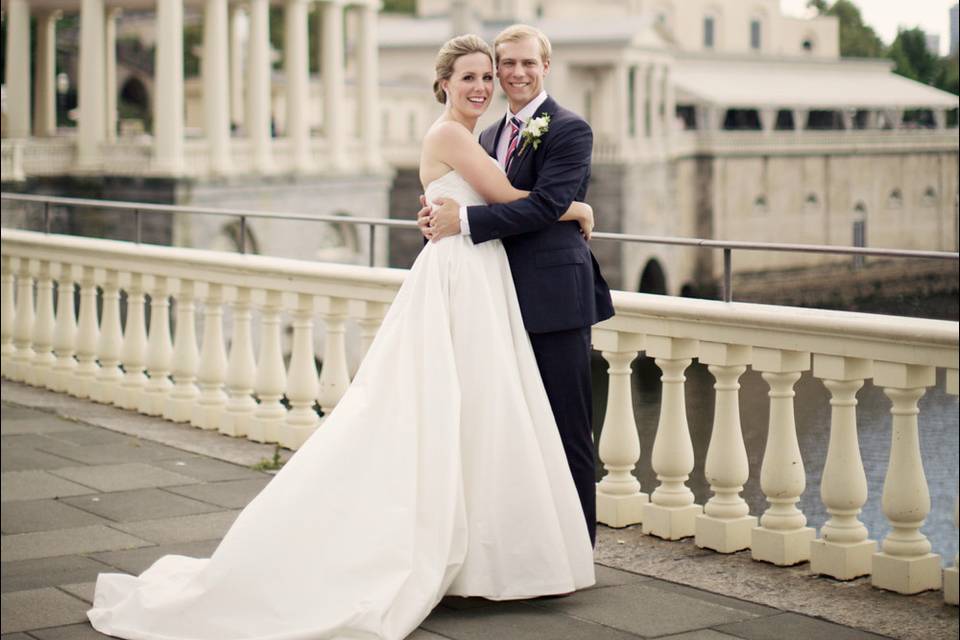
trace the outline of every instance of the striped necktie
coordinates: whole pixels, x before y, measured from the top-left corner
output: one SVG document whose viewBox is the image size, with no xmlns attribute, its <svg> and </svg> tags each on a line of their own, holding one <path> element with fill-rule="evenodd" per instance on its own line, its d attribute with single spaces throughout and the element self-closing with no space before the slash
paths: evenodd
<svg viewBox="0 0 960 640">
<path fill-rule="evenodd" d="M 508 147 L 506 154 L 504 171 L 508 172 L 513 158 L 519 142 L 519 134 L 524 125 L 523 121 L 516 117 L 511 117 L 510 122 L 511 129 Z"/>
</svg>

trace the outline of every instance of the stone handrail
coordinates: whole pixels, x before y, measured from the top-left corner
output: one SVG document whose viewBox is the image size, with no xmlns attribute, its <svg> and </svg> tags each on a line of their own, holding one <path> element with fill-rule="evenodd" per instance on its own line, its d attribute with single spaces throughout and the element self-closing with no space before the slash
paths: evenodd
<svg viewBox="0 0 960 640">
<path fill-rule="evenodd" d="M 920 529 L 931 507 L 918 441 L 918 401 L 944 368 L 949 394 L 958 394 L 958 331 L 952 322 L 614 292 L 617 315 L 594 328 L 593 344 L 609 364 L 609 391 L 598 451 L 606 473 L 597 486 L 598 520 L 613 527 L 641 524 L 645 533 L 671 540 L 693 537 L 698 546 L 725 554 L 749 548 L 755 560 L 786 566 L 809 561 L 813 572 L 847 580 L 869 574 L 875 586 L 904 594 L 943 588 L 946 601 L 957 604 L 957 561 L 941 573 L 940 559 Z M 2 229 L 2 372 L 5 377 L 236 436 L 296 448 L 322 423 L 314 404 L 327 416 L 350 384 L 344 323 L 351 318 L 359 324 L 363 347 L 369 346 L 405 271 L 308 262 Z M 870 378 L 892 401 L 891 455 L 883 491 L 883 511 L 892 529 L 879 547 L 858 517 L 866 499 L 866 479 L 857 438 L 855 393 Z M 830 437 L 820 491 L 830 518 L 817 534 L 797 505 L 806 483 L 794 419 L 793 388 L 803 371 L 810 369 L 831 393 Z M 740 495 L 749 475 L 739 411 L 739 380 L 748 366 L 760 372 L 769 386 L 769 426 L 760 479 L 769 507 L 758 520 Z M 694 358 L 707 365 L 716 382 L 714 425 L 703 472 L 713 496 L 700 506 L 686 483 L 696 469 L 684 402 L 684 373 Z M 642 351 L 662 370 L 662 396 L 651 464 L 660 484 L 649 493 L 643 492 L 633 472 L 641 456 L 631 393 L 631 364 Z M 324 319 L 323 366 L 317 373 L 314 316 Z M 284 365 L 283 314 L 293 319 L 288 365 Z M 121 325 L 120 291 L 126 294 L 126 319 Z M 79 284 L 79 310 L 74 309 L 74 283 Z M 225 314 L 230 324 L 229 351 L 225 337 Z"/>
</svg>

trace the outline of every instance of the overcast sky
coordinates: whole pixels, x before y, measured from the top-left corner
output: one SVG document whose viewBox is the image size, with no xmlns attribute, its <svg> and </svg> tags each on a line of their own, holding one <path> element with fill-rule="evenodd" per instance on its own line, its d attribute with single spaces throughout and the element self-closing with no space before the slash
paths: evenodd
<svg viewBox="0 0 960 640">
<path fill-rule="evenodd" d="M 919 26 L 929 33 L 940 34 L 941 53 L 945 54 L 949 47 L 949 8 L 955 4 L 957 0 L 853 0 L 859 7 L 866 23 L 873 27 L 888 45 L 895 38 L 898 26 L 910 27 Z M 784 13 L 795 15 L 805 15 L 807 0 L 780 0 Z"/>
</svg>

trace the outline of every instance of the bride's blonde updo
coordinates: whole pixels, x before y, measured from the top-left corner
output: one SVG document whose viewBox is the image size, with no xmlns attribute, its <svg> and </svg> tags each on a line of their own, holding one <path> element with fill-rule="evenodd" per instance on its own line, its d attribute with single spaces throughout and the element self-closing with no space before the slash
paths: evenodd
<svg viewBox="0 0 960 640">
<path fill-rule="evenodd" d="M 445 104 L 447 99 L 445 91 L 440 86 L 441 81 L 448 80 L 452 77 L 454 65 L 458 58 L 475 53 L 482 53 L 488 56 L 492 64 L 494 60 L 493 52 L 488 44 L 479 36 L 472 34 L 466 34 L 448 40 L 441 48 L 437 56 L 435 65 L 436 77 L 433 87 L 435 97 L 441 104 Z"/>
</svg>

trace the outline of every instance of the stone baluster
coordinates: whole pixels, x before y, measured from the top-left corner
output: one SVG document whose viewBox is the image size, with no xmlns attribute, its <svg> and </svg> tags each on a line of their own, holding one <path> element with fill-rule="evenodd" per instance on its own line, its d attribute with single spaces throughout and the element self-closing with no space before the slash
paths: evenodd
<svg viewBox="0 0 960 640">
<path fill-rule="evenodd" d="M 13 360 L 16 350 L 14 343 L 14 333 L 16 309 L 14 295 L 15 279 L 11 267 L 11 257 L 4 255 L 2 259 L 2 265 L 0 273 L 0 318 L 0 328 L 2 328 L 2 349 L 0 349 L 0 365 L 2 369 L 0 373 L 4 378 L 12 375 Z"/>
<path fill-rule="evenodd" d="M 35 353 L 32 347 L 34 325 L 35 321 L 34 300 L 34 285 L 32 276 L 29 269 L 29 259 L 20 257 L 17 276 L 17 289 L 16 312 L 14 323 L 14 344 L 16 348 L 10 373 L 10 379 L 18 381 L 27 381 Z"/>
<path fill-rule="evenodd" d="M 960 604 L 960 568 L 960 554 L 955 554 L 953 566 L 943 570 L 943 586 L 945 603 L 956 605 Z M 960 395 L 960 376 L 957 369 L 948 369 L 946 373 L 946 390 L 949 395 Z M 955 496 L 954 509 L 954 520 L 955 528 L 960 527 L 960 504 Z"/>
<path fill-rule="evenodd" d="M 172 376 L 174 385 L 163 405 L 163 417 L 174 422 L 188 422 L 199 394 L 196 378 L 199 357 L 196 338 L 195 301 L 195 281 L 188 279 L 182 279 L 176 302 L 176 331 L 173 355 Z"/>
<path fill-rule="evenodd" d="M 97 288 L 94 276 L 94 268 L 89 266 L 83 266 L 80 284 L 80 305 L 77 335 L 77 366 L 74 371 L 74 377 L 69 381 L 68 393 L 77 397 L 85 398 L 89 397 L 91 386 L 95 382 L 99 367 L 97 360 L 97 350 L 99 339 L 99 330 L 97 312 Z"/>
<path fill-rule="evenodd" d="M 243 437 L 248 434 L 251 420 L 257 404 L 252 395 L 257 369 L 253 349 L 251 325 L 251 290 L 246 287 L 239 287 L 232 308 L 232 339 L 227 368 L 226 384 L 228 396 L 226 407 L 219 424 L 219 431 L 226 435 Z"/>
<path fill-rule="evenodd" d="M 193 407 L 190 421 L 193 426 L 208 430 L 218 429 L 225 409 L 227 397 L 224 391 L 224 383 L 227 370 L 227 358 L 224 344 L 223 329 L 223 286 L 212 282 L 208 287 L 203 313 L 204 320 L 203 337 L 198 374 L 199 396 Z"/>
<path fill-rule="evenodd" d="M 345 321 L 347 313 L 347 300 L 340 298 L 329 298 L 326 310 L 322 315 L 326 330 L 323 361 L 321 370 L 318 397 L 318 401 L 324 416 L 328 416 L 345 392 L 350 382 L 346 358 L 345 335 Z"/>
<path fill-rule="evenodd" d="M 694 465 L 694 454 L 687 421 L 684 392 L 685 372 L 697 350 L 699 344 L 696 340 L 654 336 L 646 336 L 646 354 L 654 358 L 661 371 L 662 390 L 659 422 L 652 452 L 652 467 L 656 471 L 659 484 L 650 496 L 650 503 L 643 505 L 642 522 L 643 532 L 666 539 L 674 540 L 695 535 L 695 518 L 703 512 L 701 506 L 694 503 L 694 494 L 685 484 Z"/>
<path fill-rule="evenodd" d="M 872 376 L 872 362 L 860 359 L 814 354 L 813 371 L 816 377 L 824 380 L 824 384 L 831 393 L 831 420 L 829 444 L 821 484 L 821 497 L 831 517 L 821 529 L 820 539 L 812 542 L 810 549 L 811 571 L 841 580 L 850 580 L 870 573 L 873 554 L 876 550 L 876 542 L 868 539 L 868 531 L 858 517 L 867 498 L 867 482 L 859 447 L 856 418 L 856 393 L 862 387 L 864 379 Z"/>
<path fill-rule="evenodd" d="M 313 330 L 314 295 L 300 293 L 298 297 L 298 303 L 293 316 L 293 327 L 294 331 L 288 375 L 286 392 L 291 408 L 286 417 L 286 422 L 280 434 L 279 444 L 291 449 L 298 449 L 314 431 L 319 423 L 319 418 L 313 406 L 318 392 L 318 376 L 314 351 Z"/>
<path fill-rule="evenodd" d="M 98 402 L 112 403 L 123 378 L 123 373 L 120 368 L 122 354 L 123 342 L 120 314 L 119 273 L 114 270 L 107 270 L 102 293 L 101 324 L 97 350 L 100 366 L 95 382 L 91 386 L 90 397 Z"/>
<path fill-rule="evenodd" d="M 700 362 L 707 365 L 715 380 L 715 405 L 713 426 L 705 463 L 705 477 L 714 494 L 704 506 L 704 513 L 695 519 L 695 545 L 724 553 L 730 553 L 750 547 L 752 529 L 757 526 L 757 518 L 748 514 L 750 509 L 740 494 L 749 477 L 749 465 L 741 427 L 739 397 L 739 380 L 750 360 L 752 350 L 747 346 L 705 342 L 700 347 Z"/>
<path fill-rule="evenodd" d="M 77 334 L 77 323 L 75 309 L 75 291 L 72 265 L 61 263 L 59 268 L 57 308 L 53 347 L 56 358 L 48 385 L 49 389 L 61 392 L 67 391 L 70 381 L 73 377 L 77 362 L 75 358 Z"/>
<path fill-rule="evenodd" d="M 268 289 L 261 316 L 260 352 L 258 362 L 256 381 L 256 393 L 259 399 L 259 403 L 250 422 L 247 437 L 257 442 L 277 442 L 281 431 L 286 421 L 287 410 L 281 402 L 286 388 L 286 374 L 282 355 L 281 330 L 282 292 Z"/>
<path fill-rule="evenodd" d="M 36 319 L 32 339 L 35 355 L 31 364 L 30 376 L 27 382 L 35 386 L 46 387 L 51 378 L 53 365 L 56 359 L 52 351 L 55 323 L 53 299 L 54 291 L 52 275 L 49 261 L 43 260 L 39 264 L 36 292 L 37 296 Z"/>
<path fill-rule="evenodd" d="M 167 276 L 156 276 L 150 294 L 150 321 L 146 362 L 149 379 L 145 386 L 138 409 L 141 413 L 158 416 L 162 414 L 163 407 L 173 385 L 169 378 L 173 351 L 170 329 L 169 304 L 169 284 Z"/>
<path fill-rule="evenodd" d="M 930 542 L 920 530 L 931 507 L 930 495 L 923 468 L 919 443 L 918 403 L 926 388 L 935 384 L 935 371 L 934 367 L 877 361 L 874 365 L 874 383 L 882 388 L 891 401 L 892 433 L 890 456 L 882 494 L 882 508 L 893 530 L 882 541 L 882 550 L 872 556 L 872 584 L 876 587 L 905 594 L 912 594 L 941 587 L 940 555 L 932 553 Z"/>
<path fill-rule="evenodd" d="M 601 350 L 604 359 L 608 362 L 609 383 L 606 410 L 599 442 L 599 456 L 606 473 L 597 486 L 596 506 L 597 521 L 612 527 L 623 527 L 642 522 L 643 505 L 649 503 L 649 496 L 641 491 L 641 485 L 632 472 L 640 456 L 640 445 L 633 407 L 631 381 L 631 364 L 643 346 L 643 335 L 596 329 L 592 333 L 593 348 Z"/>
<path fill-rule="evenodd" d="M 142 397 L 148 380 L 145 374 L 146 356 L 148 346 L 145 319 L 143 275 L 133 272 L 130 276 L 130 284 L 127 290 L 127 304 L 126 317 L 121 355 L 124 369 L 124 376 L 120 386 L 113 399 L 115 405 L 128 409 L 138 409 Z"/>
<path fill-rule="evenodd" d="M 360 328 L 361 352 L 361 359 L 365 357 L 385 316 L 389 304 L 380 302 L 366 301 L 363 316 L 357 321 Z"/>
<path fill-rule="evenodd" d="M 815 529 L 806 526 L 806 517 L 796 506 L 805 488 L 805 473 L 796 432 L 794 408 L 794 386 L 803 371 L 810 368 L 810 353 L 762 348 L 753 348 L 753 369 L 763 372 L 762 376 L 769 386 L 770 405 L 768 435 L 761 467 L 761 488 L 770 506 L 761 517 L 759 526 L 751 531 L 751 551 L 753 559 L 784 566 L 792 565 L 808 560 L 810 543 L 815 537 Z"/>
</svg>

